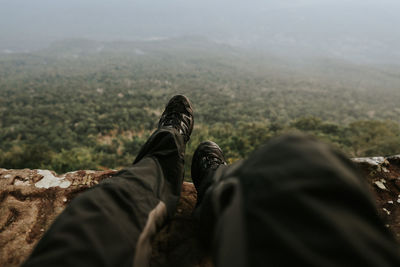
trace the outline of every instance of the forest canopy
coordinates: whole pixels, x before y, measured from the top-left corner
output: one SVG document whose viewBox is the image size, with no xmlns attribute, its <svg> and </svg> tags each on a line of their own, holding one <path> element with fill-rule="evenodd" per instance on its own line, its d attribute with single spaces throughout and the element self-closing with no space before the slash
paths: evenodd
<svg viewBox="0 0 400 267">
<path fill-rule="evenodd" d="M 386 155 L 400 153 L 400 89 L 400 71 L 388 65 L 356 65 L 348 62 L 322 58 L 293 63 L 281 58 L 258 54 L 254 51 L 242 50 L 197 39 L 186 38 L 147 42 L 112 42 L 108 43 L 82 40 L 70 40 L 56 43 L 46 49 L 37 52 L 0 55 L 0 168 L 43 168 L 63 172 L 81 169 L 114 169 L 129 165 L 157 124 L 159 116 L 170 97 L 178 93 L 187 95 L 192 101 L 195 111 L 195 127 L 187 149 L 186 173 L 189 173 L 191 156 L 198 143 L 204 140 L 212 140 L 220 144 L 229 162 L 244 158 L 256 148 L 275 136 L 290 132 L 305 132 L 331 144 L 351 157 Z"/>
</svg>

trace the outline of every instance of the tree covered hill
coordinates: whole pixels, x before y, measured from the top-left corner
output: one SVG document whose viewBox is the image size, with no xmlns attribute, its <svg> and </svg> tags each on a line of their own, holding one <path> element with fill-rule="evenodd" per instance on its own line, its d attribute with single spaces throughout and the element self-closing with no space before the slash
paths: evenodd
<svg viewBox="0 0 400 267">
<path fill-rule="evenodd" d="M 70 40 L 56 43 L 47 49 L 33 53 L 0 55 L 0 166 L 6 168 L 47 168 L 62 172 L 83 168 L 88 169 L 117 168 L 132 162 L 139 148 L 154 129 L 165 104 L 172 95 L 182 92 L 192 100 L 195 110 L 195 128 L 187 150 L 188 169 L 191 155 L 200 141 L 210 139 L 219 142 L 231 162 L 248 155 L 253 149 L 274 136 L 285 132 L 300 131 L 312 134 L 336 146 L 350 156 L 366 156 L 395 154 L 400 152 L 400 106 L 400 70 L 394 66 L 361 65 L 330 59 L 291 60 L 226 46 L 195 37 L 134 42 L 117 42 L 109 43 L 81 40 Z"/>
</svg>

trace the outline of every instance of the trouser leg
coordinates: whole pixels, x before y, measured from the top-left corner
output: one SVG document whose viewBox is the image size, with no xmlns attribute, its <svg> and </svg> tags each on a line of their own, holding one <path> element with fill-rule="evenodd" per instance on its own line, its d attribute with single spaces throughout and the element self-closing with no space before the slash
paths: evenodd
<svg viewBox="0 0 400 267">
<path fill-rule="evenodd" d="M 173 130 L 157 130 L 143 147 L 133 165 L 119 172 L 113 177 L 86 191 L 74 199 L 55 221 L 39 242 L 24 266 L 147 266 L 151 252 L 150 239 L 167 218 L 173 215 L 179 198 L 184 174 L 184 145 L 182 136 Z"/>
<path fill-rule="evenodd" d="M 379 218 L 375 205 L 364 181 L 349 159 L 321 143 L 309 138 L 297 136 L 287 136 L 273 140 L 255 152 L 246 160 L 229 167 L 222 166 L 208 176 L 214 182 L 205 192 L 204 198 L 196 213 L 199 218 L 201 234 L 205 240 L 209 240 L 214 256 L 216 266 L 391 266 L 400 266 L 400 262 L 398 246 Z"/>
</svg>

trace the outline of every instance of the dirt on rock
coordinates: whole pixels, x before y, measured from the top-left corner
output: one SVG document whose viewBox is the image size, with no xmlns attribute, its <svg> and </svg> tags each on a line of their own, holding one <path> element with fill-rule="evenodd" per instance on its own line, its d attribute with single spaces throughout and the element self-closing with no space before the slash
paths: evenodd
<svg viewBox="0 0 400 267">
<path fill-rule="evenodd" d="M 54 220 L 75 196 L 103 180 L 113 175 L 116 171 L 77 171 L 61 175 L 45 170 L 12 170 L 0 169 L 0 266 L 19 266 L 30 253 L 35 245 Z M 196 238 L 197 226 L 192 214 L 196 201 L 196 191 L 192 183 L 184 182 L 182 189 L 182 193 L 175 217 L 157 234 L 153 244 L 153 252 L 150 266 L 212 266 L 210 259 L 202 250 Z M 373 158 L 363 158 L 353 159 L 359 166 L 375 198 L 378 210 L 386 225 L 400 242 L 400 155 L 386 158 L 381 157 Z"/>
</svg>

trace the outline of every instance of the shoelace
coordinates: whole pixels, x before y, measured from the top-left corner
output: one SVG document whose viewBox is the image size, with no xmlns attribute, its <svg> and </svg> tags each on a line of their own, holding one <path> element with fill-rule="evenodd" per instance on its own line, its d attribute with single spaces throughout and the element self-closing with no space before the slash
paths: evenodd
<svg viewBox="0 0 400 267">
<path fill-rule="evenodd" d="M 163 120 L 163 125 L 167 126 L 171 126 L 175 125 L 180 124 L 181 120 L 180 119 L 180 113 L 178 112 L 169 112 L 171 113 L 166 113 L 166 114 Z"/>
<path fill-rule="evenodd" d="M 225 162 L 223 161 L 219 158 L 215 156 L 211 155 L 207 155 L 202 158 L 203 167 L 206 169 L 211 168 L 211 169 L 215 169 L 220 165 L 225 165 Z"/>
</svg>

